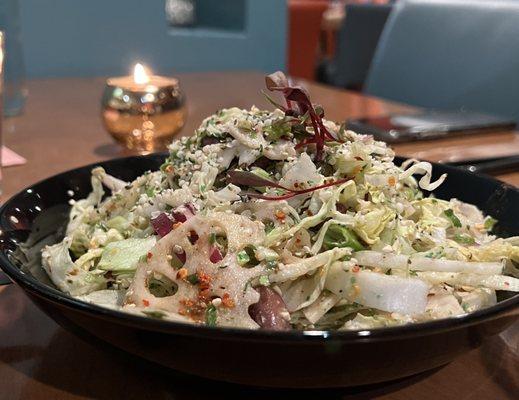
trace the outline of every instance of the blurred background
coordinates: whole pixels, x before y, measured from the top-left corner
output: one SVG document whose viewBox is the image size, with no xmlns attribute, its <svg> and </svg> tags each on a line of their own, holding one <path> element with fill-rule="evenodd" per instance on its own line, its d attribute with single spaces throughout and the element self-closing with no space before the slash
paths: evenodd
<svg viewBox="0 0 519 400">
<path fill-rule="evenodd" d="M 415 134 L 397 138 L 390 135 L 394 127 L 408 131 L 417 127 L 415 119 L 402 129 L 403 118 L 394 117 L 391 103 L 414 107 L 405 113 L 427 113 L 418 123 L 440 124 L 441 137 L 453 123 L 458 133 L 466 133 L 476 126 L 479 133 L 494 128 L 498 136 L 470 144 L 464 143 L 463 158 L 449 141 L 435 147 L 430 144 L 403 151 L 403 155 L 417 156 L 436 161 L 473 160 L 477 158 L 516 156 L 519 141 L 512 129 L 519 118 L 519 40 L 519 2 L 514 0 L 151 0 L 146 2 L 135 0 L 0 0 L 0 30 L 5 32 L 6 42 L 4 113 L 7 117 L 22 115 L 31 84 L 36 88 L 45 80 L 61 79 L 53 83 L 60 91 L 98 77 L 128 76 L 137 62 L 150 66 L 155 75 L 182 77 L 180 84 L 187 87 L 188 109 L 202 110 L 210 107 L 206 100 L 200 101 L 196 98 L 203 90 L 188 87 L 209 79 L 231 82 L 242 90 L 227 91 L 215 103 L 225 106 L 257 103 L 241 83 L 237 72 L 254 71 L 261 73 L 282 70 L 312 91 L 316 101 L 323 103 L 330 101 L 328 117 L 342 121 L 350 120 L 357 131 L 378 134 L 380 139 L 412 142 L 422 138 Z M 196 113 L 186 120 L 184 109 L 171 125 L 170 133 L 183 128 L 182 134 L 190 133 L 201 117 Z M 242 77 L 259 93 L 259 79 Z M 101 98 L 103 81 L 91 81 Z M 205 86 L 211 95 L 219 96 L 214 87 Z M 101 106 L 113 116 L 108 100 Z M 429 115 L 431 111 L 447 111 L 447 115 Z M 450 149 L 446 159 L 438 149 Z M 372 98 L 384 99 L 387 103 L 375 103 Z M 78 90 L 77 96 L 85 95 L 87 89 Z M 192 73 L 211 74 L 194 78 Z M 334 92 L 323 92 L 324 88 L 335 88 Z M 9 121 L 4 131 L 13 129 Z M 179 109 L 184 103 L 184 97 L 177 104 Z M 350 95 L 340 98 L 345 89 Z M 357 121 L 368 116 L 370 121 Z"/>
<path fill-rule="evenodd" d="M 515 71 L 519 64 L 519 48 L 514 39 L 519 32 L 518 11 L 514 1 L 457 1 L 318 0 L 155 0 L 144 2 L 136 0 L 85 1 L 75 0 L 3 0 L 0 4 L 0 30 L 6 31 L 7 47 L 5 106 L 7 115 L 19 113 L 24 95 L 23 80 L 37 78 L 109 76 L 126 74 L 137 58 L 162 73 L 203 71 L 252 70 L 264 71 L 285 70 L 292 76 L 425 107 L 444 108 L 468 108 L 519 119 Z"/>
</svg>

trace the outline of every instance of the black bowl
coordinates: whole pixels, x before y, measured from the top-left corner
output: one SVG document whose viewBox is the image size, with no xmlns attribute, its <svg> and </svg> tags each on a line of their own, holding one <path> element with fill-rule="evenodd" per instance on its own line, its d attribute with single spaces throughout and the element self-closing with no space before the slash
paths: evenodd
<svg viewBox="0 0 519 400">
<path fill-rule="evenodd" d="M 83 198 L 90 192 L 90 165 L 51 177 L 24 190 L 5 203 L 0 210 L 0 264 L 5 273 L 23 289 L 36 305 L 60 324 L 83 337 L 100 339 L 118 348 L 173 369 L 214 379 L 258 386 L 289 387 L 342 387 L 376 383 L 405 377 L 444 365 L 463 353 L 480 345 L 484 338 L 501 332 L 513 323 L 519 313 L 519 296 L 506 292 L 497 305 L 465 316 L 406 326 L 357 331 L 336 332 L 328 331 L 298 331 L 282 332 L 205 327 L 152 319 L 106 309 L 74 299 L 55 289 L 38 267 L 29 271 L 27 254 L 21 251 L 24 242 L 35 248 L 41 245 L 43 239 L 53 235 L 56 241 L 67 219 L 69 190 L 75 191 L 74 198 Z M 449 166 L 435 165 L 435 176 L 447 171 L 449 178 L 434 194 L 441 198 L 455 198 L 472 203 L 499 220 L 495 233 L 504 236 L 519 235 L 519 190 L 490 178 L 477 175 Z M 164 158 L 163 154 L 141 157 L 131 157 L 98 163 L 110 173 L 125 180 L 130 180 L 148 170 L 157 170 Z"/>
</svg>

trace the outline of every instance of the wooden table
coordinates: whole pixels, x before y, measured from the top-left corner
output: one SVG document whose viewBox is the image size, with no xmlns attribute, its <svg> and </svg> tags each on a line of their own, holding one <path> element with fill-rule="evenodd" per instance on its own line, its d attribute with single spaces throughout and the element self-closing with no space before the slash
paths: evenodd
<svg viewBox="0 0 519 400">
<path fill-rule="evenodd" d="M 519 324 L 515 325 L 504 333 L 485 342 L 481 348 L 468 353 L 442 369 L 400 382 L 359 389 L 310 392 L 268 392 L 221 384 L 213 385 L 200 379 L 168 372 L 85 343 L 62 329 L 31 304 L 15 285 L 0 287 L 0 399 L 83 399 L 87 398 L 110 399 L 186 399 L 243 397 L 245 392 L 250 399 L 291 395 L 348 399 L 454 399 L 458 400 L 495 399 L 512 399 L 519 391 Z M 103 79 L 60 79 L 29 82 L 30 95 L 24 115 L 6 122 L 4 126 L 4 143 L 28 159 L 27 165 L 5 169 L 3 182 L 4 198 L 45 177 L 81 165 L 115 157 L 123 154 L 103 130 L 99 117 L 100 96 L 103 88 Z M 268 107 L 259 92 L 263 85 L 262 75 L 254 73 L 181 74 L 180 79 L 188 96 L 189 118 L 183 133 L 188 135 L 208 115 L 220 108 L 232 106 L 247 107 L 253 104 Z M 484 156 L 519 153 L 519 142 L 515 134 L 503 132 L 489 137 L 447 140 L 428 143 L 397 146 L 397 153 L 435 159 L 461 157 L 465 154 Z M 306 84 L 314 100 L 325 107 L 328 118 L 339 120 L 349 117 L 376 115 L 389 112 L 414 111 L 412 108 L 313 84 Z M 499 177 L 515 185 L 519 185 L 519 173 Z"/>
</svg>

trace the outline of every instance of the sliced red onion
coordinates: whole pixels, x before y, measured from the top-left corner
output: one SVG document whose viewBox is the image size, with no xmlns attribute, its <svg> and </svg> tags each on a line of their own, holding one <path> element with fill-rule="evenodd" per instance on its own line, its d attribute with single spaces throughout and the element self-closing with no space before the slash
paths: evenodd
<svg viewBox="0 0 519 400">
<path fill-rule="evenodd" d="M 256 288 L 260 295 L 258 303 L 254 304 L 249 307 L 249 314 L 254 320 L 262 328 L 276 330 L 290 330 L 291 326 L 289 322 L 286 318 L 289 314 L 285 304 L 281 296 L 274 290 L 268 287 L 262 286 Z"/>
<path fill-rule="evenodd" d="M 223 260 L 223 256 L 218 247 L 214 246 L 211 249 L 211 250 L 209 258 L 212 263 L 217 263 Z"/>
<path fill-rule="evenodd" d="M 176 222 L 180 222 L 183 223 L 196 214 L 193 206 L 189 203 L 178 207 L 172 211 L 173 218 L 174 218 Z"/>
<path fill-rule="evenodd" d="M 156 217 L 150 220 L 151 224 L 156 234 L 162 237 L 166 236 L 173 228 L 174 222 L 166 213 L 161 213 Z"/>
</svg>

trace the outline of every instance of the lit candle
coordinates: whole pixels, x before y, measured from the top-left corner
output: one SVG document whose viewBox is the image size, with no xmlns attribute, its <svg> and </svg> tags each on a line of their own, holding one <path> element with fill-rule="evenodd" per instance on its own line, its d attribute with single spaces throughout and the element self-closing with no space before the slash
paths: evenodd
<svg viewBox="0 0 519 400">
<path fill-rule="evenodd" d="M 154 75 L 142 64 L 138 63 L 133 67 L 133 74 L 129 76 L 108 78 L 102 102 L 102 116 L 104 124 L 109 133 L 119 142 L 123 144 L 129 149 L 144 153 L 163 148 L 182 127 L 185 121 L 186 110 L 184 98 L 177 79 Z"/>
<path fill-rule="evenodd" d="M 122 77 L 109 78 L 107 81 L 108 85 L 124 88 L 128 90 L 139 92 L 151 92 L 159 90 L 161 88 L 166 88 L 169 86 L 178 86 L 178 79 L 154 75 L 150 74 L 149 70 L 143 65 L 137 62 L 133 69 L 133 75 Z"/>
</svg>

